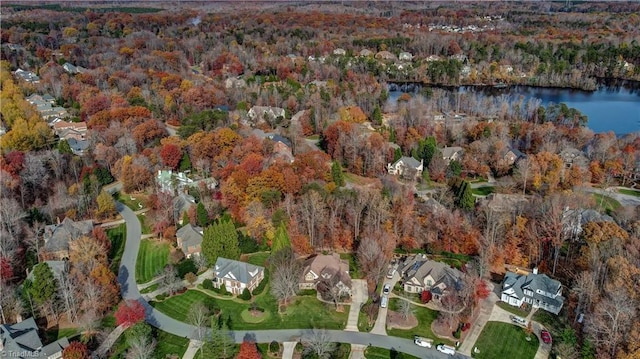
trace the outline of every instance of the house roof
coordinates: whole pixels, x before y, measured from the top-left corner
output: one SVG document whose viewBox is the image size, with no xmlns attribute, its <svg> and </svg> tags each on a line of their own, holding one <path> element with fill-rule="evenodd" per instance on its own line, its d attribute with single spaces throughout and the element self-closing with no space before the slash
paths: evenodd
<svg viewBox="0 0 640 359">
<path fill-rule="evenodd" d="M 394 163 L 393 166 L 394 166 L 400 162 L 402 162 L 405 166 L 416 169 L 420 167 L 422 164 L 421 162 L 412 157 L 409 157 L 403 156 Z"/>
<path fill-rule="evenodd" d="M 263 272 L 265 268 L 247 263 L 220 257 L 216 261 L 214 268 L 215 276 L 219 278 L 224 278 L 236 280 L 242 283 L 248 283 L 261 272 Z"/>
<path fill-rule="evenodd" d="M 89 234 L 93 229 L 93 221 L 89 220 L 76 222 L 67 217 L 59 224 L 49 225 L 45 227 L 44 240 L 45 240 L 44 249 L 52 252 L 69 249 L 69 242 L 77 239 L 83 235 Z"/>
<path fill-rule="evenodd" d="M 456 153 L 464 151 L 462 147 L 455 146 L 453 147 L 445 147 L 441 149 L 441 151 L 443 158 L 448 159 L 446 158 L 450 158 Z"/>
<path fill-rule="evenodd" d="M 176 233 L 176 237 L 181 239 L 183 253 L 188 253 L 188 247 L 192 247 L 196 246 L 201 245 L 203 237 L 203 231 L 201 227 L 194 226 L 189 223 L 179 229 Z"/>
<path fill-rule="evenodd" d="M 12 325 L 6 324 L 0 324 L 0 340 L 2 343 L 2 354 L 10 353 L 12 357 L 19 358 L 46 358 L 62 351 L 69 343 L 66 337 L 60 339 L 43 347 L 42 343 L 38 335 L 38 329 L 34 319 L 30 318 Z"/>
<path fill-rule="evenodd" d="M 172 202 L 174 210 L 174 215 L 179 216 L 183 213 L 189 210 L 195 203 L 195 199 L 191 196 L 185 193 L 181 193 L 173 199 Z"/>
<path fill-rule="evenodd" d="M 547 293 L 556 294 L 560 290 L 561 284 L 559 281 L 552 279 L 545 274 L 537 274 L 533 273 L 526 275 L 522 275 L 511 272 L 507 272 L 503 282 L 503 291 L 510 289 L 512 289 L 518 298 L 523 298 L 524 294 L 523 290 L 528 289 L 532 291 L 534 299 L 547 303 L 556 307 L 562 306 L 563 302 L 563 298 L 560 296 L 555 298 L 551 298 L 537 293 L 537 289 Z"/>
<path fill-rule="evenodd" d="M 320 280 L 320 278 L 329 279 L 337 275 L 342 283 L 348 287 L 351 287 L 351 279 L 349 275 L 349 266 L 347 262 L 340 259 L 339 255 L 335 253 L 331 255 L 317 255 L 309 258 L 304 262 L 301 282 L 310 282 L 305 280 L 306 275 L 311 271 L 316 276 L 317 276 L 315 280 Z"/>
<path fill-rule="evenodd" d="M 444 263 L 426 259 L 426 257 L 420 254 L 418 254 L 405 261 L 402 271 L 403 276 L 408 280 L 415 279 L 424 284 L 424 279 L 429 276 L 433 277 L 434 282 L 431 287 L 438 291 L 440 289 L 435 289 L 439 284 L 443 284 L 447 287 L 459 288 L 461 284 L 461 280 L 463 273 L 456 269 Z"/>
</svg>

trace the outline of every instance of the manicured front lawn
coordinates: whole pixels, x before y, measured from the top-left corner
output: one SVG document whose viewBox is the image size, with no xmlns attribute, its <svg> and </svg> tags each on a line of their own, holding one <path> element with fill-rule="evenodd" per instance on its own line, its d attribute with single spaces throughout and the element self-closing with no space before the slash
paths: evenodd
<svg viewBox="0 0 640 359">
<path fill-rule="evenodd" d="M 529 312 L 528 310 L 524 310 L 514 306 L 509 305 L 508 303 L 502 302 L 501 301 L 496 303 L 497 306 L 513 314 L 524 318 L 528 316 Z"/>
<path fill-rule="evenodd" d="M 593 195 L 597 205 L 601 207 L 604 211 L 608 213 L 615 210 L 620 207 L 621 207 L 621 205 L 618 201 L 613 198 L 603 195 L 595 193 Z"/>
<path fill-rule="evenodd" d="M 523 328 L 511 324 L 498 322 L 488 322 L 479 337 L 474 346 L 481 352 L 472 354 L 472 357 L 481 359 L 506 358 L 512 358 L 527 359 L 534 358 L 539 345 L 538 339 L 535 334 L 531 334 L 531 341 L 526 341 L 526 334 Z"/>
<path fill-rule="evenodd" d="M 141 240 L 140 247 L 136 264 L 136 282 L 140 284 L 148 282 L 156 276 L 164 267 L 167 263 L 170 249 L 168 243 L 148 240 Z"/>
<path fill-rule="evenodd" d="M 252 264 L 264 267 L 267 267 L 267 261 L 270 255 L 270 252 L 256 252 L 258 253 L 254 253 L 246 255 L 246 262 Z"/>
<path fill-rule="evenodd" d="M 138 214 L 137 217 L 139 219 L 141 226 L 141 231 L 143 235 L 145 234 L 149 234 L 151 233 L 151 229 L 147 223 L 147 221 L 146 217 L 143 212 L 142 214 Z"/>
<path fill-rule="evenodd" d="M 432 310 L 428 308 L 417 306 L 413 306 L 413 311 L 419 323 L 417 327 L 407 330 L 395 329 L 388 329 L 387 332 L 390 335 L 409 339 L 413 339 L 415 335 L 433 339 L 437 342 L 448 344 L 452 343 L 445 339 L 438 338 L 431 329 L 432 322 L 438 318 L 438 311 Z M 389 302 L 389 309 L 397 308 L 400 299 L 396 298 L 392 298 Z"/>
<path fill-rule="evenodd" d="M 490 186 L 485 186 L 487 187 L 481 187 L 472 189 L 472 193 L 476 195 L 482 196 L 486 196 L 490 194 L 495 192 L 495 188 Z"/>
<path fill-rule="evenodd" d="M 119 269 L 121 258 L 124 251 L 125 244 L 126 240 L 126 225 L 124 223 L 116 227 L 106 230 L 107 235 L 111 243 L 111 247 L 109 251 L 108 257 L 110 262 L 110 268 L 113 273 L 117 274 Z"/>
<path fill-rule="evenodd" d="M 366 349 L 364 354 L 365 358 L 370 359 L 386 359 L 395 358 L 399 356 L 398 352 L 392 352 L 391 350 L 377 347 L 371 347 L 371 346 Z M 403 353 L 401 358 L 408 359 L 418 359 L 417 357 L 404 353 Z"/>
<path fill-rule="evenodd" d="M 247 323 L 242 318 L 242 312 L 251 306 L 251 303 L 237 301 L 231 298 L 227 299 L 214 298 L 202 292 L 195 290 L 190 290 L 183 294 L 173 297 L 161 302 L 151 302 L 152 306 L 173 318 L 184 321 L 191 305 L 196 302 L 201 301 L 209 308 L 219 308 L 224 318 L 231 317 L 232 329 L 244 330 L 265 329 L 285 329 L 310 328 L 344 329 L 348 315 L 348 306 L 343 313 L 337 313 L 333 306 L 320 302 L 313 296 L 304 296 L 294 298 L 283 314 L 278 314 L 277 301 L 266 291 L 255 298 L 256 305 L 265 310 L 265 316 L 268 312 L 268 317 L 259 323 Z"/>
<path fill-rule="evenodd" d="M 629 195 L 633 196 L 640 197 L 640 191 L 631 189 L 626 189 L 620 188 L 622 189 L 618 189 L 618 192 L 622 194 Z"/>
<path fill-rule="evenodd" d="M 158 330 L 157 337 L 157 346 L 155 350 L 154 357 L 158 359 L 163 359 L 167 357 L 167 355 L 177 355 L 180 359 L 184 355 L 189 343 L 189 339 L 173 335 L 169 333 L 162 331 Z"/>
</svg>

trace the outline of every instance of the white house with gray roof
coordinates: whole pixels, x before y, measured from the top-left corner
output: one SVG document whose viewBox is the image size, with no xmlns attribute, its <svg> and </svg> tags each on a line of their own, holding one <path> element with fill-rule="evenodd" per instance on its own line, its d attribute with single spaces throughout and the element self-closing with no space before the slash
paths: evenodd
<svg viewBox="0 0 640 359">
<path fill-rule="evenodd" d="M 220 288 L 223 284 L 229 293 L 237 295 L 241 294 L 246 287 L 249 291 L 253 291 L 264 278 L 264 267 L 262 267 L 239 261 L 219 257 L 216 262 L 214 268 L 214 274 L 213 283 L 216 288 Z"/>
<path fill-rule="evenodd" d="M 412 173 L 417 179 L 421 176 L 423 171 L 423 161 L 421 160 L 419 161 L 412 157 L 407 157 L 403 156 L 394 163 L 388 163 L 387 168 L 389 174 L 394 175 L 398 175 L 406 177 L 411 177 Z"/>
<path fill-rule="evenodd" d="M 0 357 L 32 359 L 32 358 L 55 359 L 62 357 L 62 352 L 69 344 L 68 338 L 64 337 L 56 341 L 44 346 L 38 334 L 38 328 L 34 319 L 30 318 L 15 324 L 0 324 Z"/>
<path fill-rule="evenodd" d="M 515 307 L 519 307 L 526 303 L 530 304 L 535 308 L 540 308 L 552 313 L 558 314 L 563 306 L 564 299 L 562 296 L 562 286 L 560 282 L 551 278 L 544 274 L 538 274 L 535 268 L 533 273 L 526 275 L 518 274 L 511 272 L 507 272 L 502 285 L 501 300 L 506 303 Z"/>
</svg>

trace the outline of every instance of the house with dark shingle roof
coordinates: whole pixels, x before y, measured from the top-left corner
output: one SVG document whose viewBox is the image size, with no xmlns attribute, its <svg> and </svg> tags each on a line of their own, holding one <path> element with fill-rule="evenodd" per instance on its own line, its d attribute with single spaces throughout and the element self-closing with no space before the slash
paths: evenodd
<svg viewBox="0 0 640 359">
<path fill-rule="evenodd" d="M 523 303 L 527 303 L 531 305 L 535 308 L 540 308 L 555 314 L 559 313 L 563 305 L 564 299 L 562 296 L 562 286 L 560 282 L 551 278 L 544 274 L 538 274 L 535 268 L 533 273 L 526 275 L 518 274 L 511 272 L 507 272 L 502 285 L 501 300 L 506 303 L 513 306 L 520 307 Z"/>
<path fill-rule="evenodd" d="M 339 255 L 335 253 L 331 255 L 325 255 L 321 254 L 311 257 L 304 261 L 302 274 L 299 283 L 299 289 L 316 289 L 319 282 L 324 281 L 334 287 L 336 287 L 341 295 L 351 295 L 351 279 L 349 275 L 349 265 L 347 261 L 340 259 Z"/>
<path fill-rule="evenodd" d="M 434 299 L 439 300 L 446 294 L 451 291 L 458 291 L 462 289 L 462 283 L 463 273 L 457 269 L 451 267 L 444 263 L 427 259 L 425 255 L 421 254 L 417 254 L 412 257 L 410 257 L 404 262 L 400 273 L 404 283 L 403 286 L 405 291 L 409 293 L 421 293 L 424 291 L 430 291 Z"/>
<path fill-rule="evenodd" d="M 262 267 L 239 261 L 219 257 L 216 262 L 214 268 L 214 274 L 213 283 L 216 288 L 220 288 L 223 284 L 229 293 L 237 295 L 241 294 L 246 287 L 249 291 L 253 291 L 264 278 L 264 267 Z"/>
<path fill-rule="evenodd" d="M 421 177 L 423 170 L 423 161 L 421 160 L 419 161 L 412 157 L 407 157 L 403 156 L 392 164 L 388 162 L 387 169 L 389 174 L 394 175 L 399 175 L 405 177 L 411 177 L 412 175 L 417 178 Z"/>
<path fill-rule="evenodd" d="M 181 248 L 186 257 L 190 257 L 195 254 L 201 254 L 201 246 L 203 238 L 203 229 L 200 227 L 194 226 L 190 224 L 190 223 L 180 228 L 176 233 L 178 247 Z"/>
<path fill-rule="evenodd" d="M 69 243 L 83 236 L 88 235 L 93 231 L 93 221 L 91 220 L 80 221 L 76 222 L 68 217 L 58 224 L 45 226 L 43 252 L 46 253 L 45 258 L 61 260 L 69 257 Z"/>
<path fill-rule="evenodd" d="M 37 358 L 56 359 L 62 357 L 62 352 L 69 344 L 68 339 L 64 337 L 56 341 L 45 346 L 44 347 L 38 335 L 38 329 L 34 319 L 30 318 L 12 325 L 8 324 L 0 324 L 0 357 L 21 358 Z"/>
</svg>

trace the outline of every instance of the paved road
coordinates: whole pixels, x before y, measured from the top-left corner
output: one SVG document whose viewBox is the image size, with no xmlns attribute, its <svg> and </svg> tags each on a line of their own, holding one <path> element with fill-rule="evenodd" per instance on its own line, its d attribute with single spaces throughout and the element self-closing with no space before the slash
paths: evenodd
<svg viewBox="0 0 640 359">
<path fill-rule="evenodd" d="M 139 301 L 146 309 L 146 321 L 152 326 L 177 336 L 196 339 L 196 331 L 194 326 L 178 321 L 154 309 L 141 296 L 135 280 L 135 266 L 140 245 L 141 231 L 140 222 L 133 211 L 121 203 L 117 203 L 117 208 L 127 225 L 127 234 L 125 247 L 118 275 L 118 280 L 120 284 L 123 299 L 130 299 Z M 433 349 L 427 349 L 416 346 L 412 340 L 373 334 L 335 330 L 327 330 L 328 335 L 331 341 L 336 342 L 366 345 L 372 345 L 383 348 L 392 349 L 426 359 L 468 358 L 460 353 L 453 357 L 445 355 Z M 314 333 L 312 329 L 291 329 L 287 330 L 274 330 L 236 331 L 230 332 L 237 344 L 246 339 L 252 339 L 259 343 L 267 343 L 275 340 L 279 342 L 299 341 Z"/>
<path fill-rule="evenodd" d="M 595 188 L 591 187 L 579 187 L 575 189 L 582 191 L 599 194 L 613 198 L 619 202 L 623 206 L 640 206 L 640 197 L 621 193 L 617 192 L 618 188 L 624 188 L 622 187 L 611 187 L 604 189 Z"/>
</svg>

